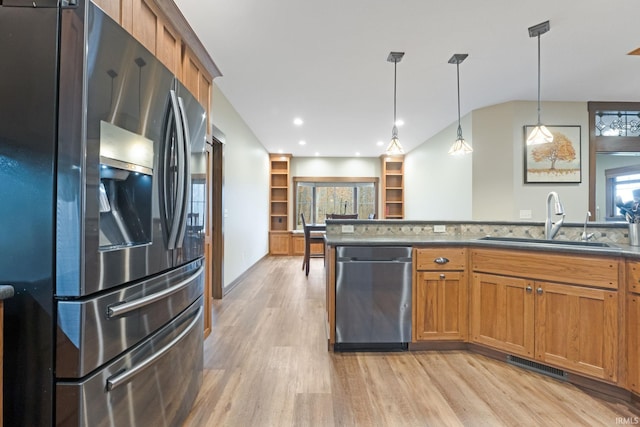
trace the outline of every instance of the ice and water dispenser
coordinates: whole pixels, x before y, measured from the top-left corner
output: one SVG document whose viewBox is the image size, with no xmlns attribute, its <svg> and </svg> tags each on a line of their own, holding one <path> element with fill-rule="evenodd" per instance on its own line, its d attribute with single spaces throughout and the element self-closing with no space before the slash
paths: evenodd
<svg viewBox="0 0 640 427">
<path fill-rule="evenodd" d="M 152 226 L 152 189 L 154 152 L 153 151 L 153 141 L 104 121 L 100 123 L 100 183 L 99 188 L 100 232 L 99 243 L 101 251 L 123 247 L 147 244 L 151 242 Z"/>
</svg>

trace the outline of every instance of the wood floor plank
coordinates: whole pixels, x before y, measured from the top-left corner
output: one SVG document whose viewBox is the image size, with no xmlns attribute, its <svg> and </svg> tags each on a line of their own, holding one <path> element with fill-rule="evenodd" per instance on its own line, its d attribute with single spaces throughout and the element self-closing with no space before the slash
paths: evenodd
<svg viewBox="0 0 640 427">
<path fill-rule="evenodd" d="M 463 351 L 428 351 L 381 353 L 352 352 L 334 353 L 327 351 L 323 259 L 312 259 L 308 278 L 300 268 L 300 257 L 267 257 L 258 263 L 224 299 L 215 301 L 212 308 L 212 332 L 205 342 L 203 386 L 184 427 L 262 427 L 311 426 L 315 427 L 370 426 L 390 427 L 425 426 L 519 426 L 614 425 L 640 417 L 640 410 L 623 402 L 603 400 L 583 392 L 572 385 L 477 354 Z"/>
</svg>

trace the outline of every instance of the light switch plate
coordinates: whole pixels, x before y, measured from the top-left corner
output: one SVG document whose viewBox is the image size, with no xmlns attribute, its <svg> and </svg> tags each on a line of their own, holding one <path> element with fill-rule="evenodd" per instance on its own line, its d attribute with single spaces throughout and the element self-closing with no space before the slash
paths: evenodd
<svg viewBox="0 0 640 427">
<path fill-rule="evenodd" d="M 444 225 L 434 225 L 433 229 L 434 233 L 445 233 L 446 231 L 446 226 Z"/>
<path fill-rule="evenodd" d="M 354 226 L 352 225 L 342 225 L 341 228 L 342 233 L 354 233 Z"/>
</svg>

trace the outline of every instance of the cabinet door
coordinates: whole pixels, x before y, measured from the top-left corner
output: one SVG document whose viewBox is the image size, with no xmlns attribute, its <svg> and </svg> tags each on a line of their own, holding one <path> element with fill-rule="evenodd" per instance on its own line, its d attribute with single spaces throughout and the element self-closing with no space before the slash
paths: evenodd
<svg viewBox="0 0 640 427">
<path fill-rule="evenodd" d="M 617 291 L 608 291 L 577 286 L 543 282 L 536 282 L 536 360 L 613 382 L 617 381 L 618 332 L 617 315 Z"/>
<path fill-rule="evenodd" d="M 628 383 L 629 388 L 636 393 L 640 393 L 640 295 L 630 293 L 627 297 L 627 361 Z"/>
<path fill-rule="evenodd" d="M 139 42 L 153 54 L 156 55 L 157 34 L 158 22 L 160 19 L 158 10 L 155 7 L 150 0 L 133 0 L 132 13 L 132 34 Z"/>
<path fill-rule="evenodd" d="M 437 272 L 430 272 L 418 272 L 417 276 L 416 317 L 416 323 L 415 327 L 417 340 L 467 340 L 467 287 L 464 273 L 459 271 Z"/>
<path fill-rule="evenodd" d="M 471 305 L 471 337 L 472 341 L 511 353 L 527 357 L 534 357 L 534 309 L 535 299 L 532 291 L 533 283 L 525 279 L 477 273 L 473 275 Z"/>
<path fill-rule="evenodd" d="M 271 255 L 289 255 L 290 249 L 290 236 L 288 232 L 272 232 L 269 236 L 269 246 Z"/>
<path fill-rule="evenodd" d="M 291 238 L 292 251 L 291 255 L 304 255 L 305 245 L 304 235 L 293 234 Z"/>
</svg>

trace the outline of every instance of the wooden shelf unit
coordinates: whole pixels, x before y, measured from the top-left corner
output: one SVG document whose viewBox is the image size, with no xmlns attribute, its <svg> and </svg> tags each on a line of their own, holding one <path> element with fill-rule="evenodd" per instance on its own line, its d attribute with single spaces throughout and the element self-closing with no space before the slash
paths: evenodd
<svg viewBox="0 0 640 427">
<path fill-rule="evenodd" d="M 290 154 L 270 154 L 270 218 L 269 249 L 270 255 L 289 255 L 290 250 L 289 245 L 289 195 L 290 171 Z"/>
<path fill-rule="evenodd" d="M 381 218 L 388 219 L 404 219 L 404 156 L 391 156 L 381 155 L 382 169 L 382 209 Z"/>
</svg>

